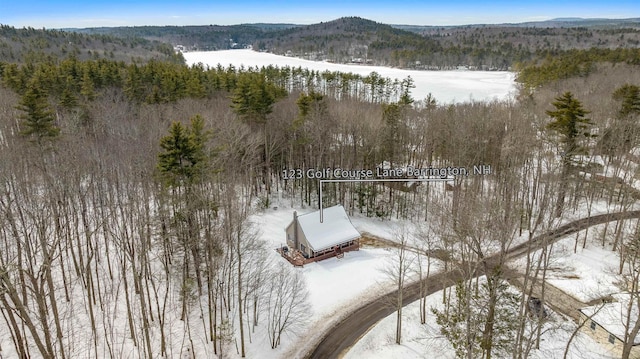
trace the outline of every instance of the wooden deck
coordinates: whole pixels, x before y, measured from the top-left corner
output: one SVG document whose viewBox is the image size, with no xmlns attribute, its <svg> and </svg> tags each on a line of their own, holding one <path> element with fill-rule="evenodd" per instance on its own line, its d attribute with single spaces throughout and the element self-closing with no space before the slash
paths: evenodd
<svg viewBox="0 0 640 359">
<path fill-rule="evenodd" d="M 293 250 L 289 249 L 286 253 L 282 248 L 279 248 L 275 250 L 280 253 L 280 255 L 288 261 L 295 266 L 300 266 L 301 268 L 304 264 L 305 259 L 301 252 L 297 250 Z"/>
<path fill-rule="evenodd" d="M 285 259 L 295 266 L 299 266 L 301 267 L 307 264 L 315 262 L 334 257 L 342 258 L 346 252 L 355 251 L 359 250 L 359 243 L 357 240 L 356 243 L 350 246 L 318 256 L 310 258 L 305 258 L 299 250 L 292 250 L 290 249 L 286 252 L 279 248 L 277 250 L 281 255 Z"/>
</svg>

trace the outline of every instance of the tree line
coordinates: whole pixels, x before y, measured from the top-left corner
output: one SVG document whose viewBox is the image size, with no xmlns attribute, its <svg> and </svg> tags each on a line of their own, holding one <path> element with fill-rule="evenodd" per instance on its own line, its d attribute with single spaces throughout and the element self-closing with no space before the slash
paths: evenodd
<svg viewBox="0 0 640 359">
<path fill-rule="evenodd" d="M 249 68 L 230 66 L 206 67 L 200 64 L 190 67 L 180 64 L 152 60 L 141 64 L 127 64 L 121 61 L 114 61 L 105 59 L 82 61 L 73 56 L 60 61 L 50 61 L 20 65 L 11 63 L 0 63 L 0 77 L 4 84 L 21 95 L 29 88 L 38 87 L 43 89 L 57 105 L 65 107 L 81 98 L 91 100 L 98 90 L 109 88 L 123 89 L 130 100 L 152 104 L 173 102 L 183 98 L 209 98 L 221 92 L 235 92 L 238 83 L 251 83 L 245 79 L 255 78 L 268 82 L 280 91 L 292 92 L 311 91 L 336 98 L 363 100 L 378 103 L 396 101 L 413 87 L 413 81 L 409 78 L 402 80 L 386 78 L 374 72 L 367 76 L 333 71 L 321 71 L 286 66 L 282 67 L 273 66 Z"/>
<path fill-rule="evenodd" d="M 123 37 L 106 34 L 84 34 L 77 32 L 52 29 L 36 29 L 31 27 L 19 28 L 0 24 L 0 62 L 21 63 L 48 61 L 74 56 L 82 60 L 97 59 L 103 58 L 117 61 L 136 62 L 144 62 L 150 59 L 180 63 L 185 62 L 181 55 L 175 52 L 171 44 L 154 40 L 150 40 L 140 37 Z"/>
<path fill-rule="evenodd" d="M 624 63 L 631 65 L 640 65 L 640 50 L 632 48 L 600 49 L 596 48 L 592 48 L 588 50 L 569 50 L 556 53 L 547 52 L 535 60 L 518 64 L 518 81 L 531 89 L 560 80 L 576 77 L 585 77 L 596 69 L 597 64 L 602 63 L 609 63 L 613 64 Z"/>
</svg>

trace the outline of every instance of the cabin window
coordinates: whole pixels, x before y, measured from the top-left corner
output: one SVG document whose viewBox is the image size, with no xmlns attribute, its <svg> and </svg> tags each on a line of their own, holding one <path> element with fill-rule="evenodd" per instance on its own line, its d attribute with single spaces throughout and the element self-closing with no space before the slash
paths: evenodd
<svg viewBox="0 0 640 359">
<path fill-rule="evenodd" d="M 595 321 L 591 321 L 590 327 L 593 331 L 594 330 L 596 329 L 596 325 Z"/>
<path fill-rule="evenodd" d="M 614 344 L 615 342 L 615 336 L 613 334 L 609 334 L 609 338 L 608 339 L 609 343 Z"/>
<path fill-rule="evenodd" d="M 304 244 L 300 243 L 300 250 L 304 253 L 306 253 L 306 246 L 305 248 Z"/>
</svg>

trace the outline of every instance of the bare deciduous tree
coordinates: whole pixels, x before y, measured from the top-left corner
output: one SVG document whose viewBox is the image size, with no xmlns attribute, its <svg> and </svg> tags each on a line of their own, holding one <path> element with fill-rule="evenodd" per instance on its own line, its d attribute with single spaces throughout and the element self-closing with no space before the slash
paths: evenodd
<svg viewBox="0 0 640 359">
<path fill-rule="evenodd" d="M 308 320 L 310 307 L 308 301 L 308 293 L 302 276 L 296 269 L 292 269 L 288 264 L 280 262 L 270 269 L 269 288 L 266 298 L 267 317 L 266 321 L 268 334 L 272 348 L 276 348 L 281 342 L 281 338 L 284 333 L 294 330 L 302 325 Z"/>
</svg>

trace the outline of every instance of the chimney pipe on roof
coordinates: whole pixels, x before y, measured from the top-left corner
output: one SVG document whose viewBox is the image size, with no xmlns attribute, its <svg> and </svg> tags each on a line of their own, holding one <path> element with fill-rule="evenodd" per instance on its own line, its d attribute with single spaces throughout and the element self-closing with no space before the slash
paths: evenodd
<svg viewBox="0 0 640 359">
<path fill-rule="evenodd" d="M 299 249 L 298 227 L 298 223 L 297 216 L 298 218 L 297 211 L 295 211 L 293 212 L 294 230 L 294 246 L 296 250 Z"/>
</svg>

